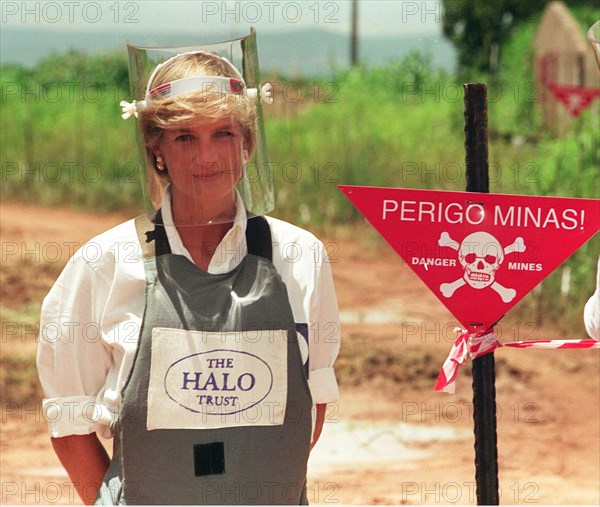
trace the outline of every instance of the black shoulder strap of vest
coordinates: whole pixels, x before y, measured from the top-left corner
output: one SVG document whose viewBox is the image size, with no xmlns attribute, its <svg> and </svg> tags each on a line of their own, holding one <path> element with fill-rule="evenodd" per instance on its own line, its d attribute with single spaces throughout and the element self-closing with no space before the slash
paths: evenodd
<svg viewBox="0 0 600 507">
<path fill-rule="evenodd" d="M 171 253 L 171 251 L 164 226 L 162 224 L 162 217 L 161 210 L 158 210 L 153 217 L 146 214 L 140 216 L 135 219 L 136 230 L 144 258 Z"/>
<path fill-rule="evenodd" d="M 265 258 L 270 261 L 272 261 L 272 240 L 270 227 L 266 219 L 262 216 L 257 216 L 247 220 L 246 239 L 249 253 L 258 256 Z"/>
<path fill-rule="evenodd" d="M 147 215 L 143 215 L 135 220 L 138 235 L 144 257 L 167 254 L 171 253 L 170 247 L 164 226 L 162 224 L 162 217 L 160 209 L 156 214 L 153 219 L 149 219 Z M 247 220 L 246 239 L 249 253 L 266 259 L 272 262 L 272 240 L 270 227 L 266 219 L 260 215 Z"/>
</svg>

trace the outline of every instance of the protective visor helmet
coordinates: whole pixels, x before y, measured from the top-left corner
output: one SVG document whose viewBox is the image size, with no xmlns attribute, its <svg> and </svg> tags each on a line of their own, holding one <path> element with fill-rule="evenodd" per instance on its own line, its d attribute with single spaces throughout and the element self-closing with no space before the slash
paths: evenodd
<svg viewBox="0 0 600 507">
<path fill-rule="evenodd" d="M 227 222 L 264 214 L 274 209 L 273 178 L 265 138 L 261 103 L 271 103 L 271 85 L 260 83 L 255 30 L 249 36 L 212 45 L 167 48 L 128 46 L 130 83 L 133 97 L 143 97 L 132 102 L 122 101 L 123 119 L 135 118 L 141 165 L 145 170 L 141 171 L 145 203 L 149 212 L 164 206 L 165 200 L 170 198 L 172 221 L 165 218 L 164 225 L 202 225 Z M 168 184 L 169 192 L 163 192 Z"/>
</svg>

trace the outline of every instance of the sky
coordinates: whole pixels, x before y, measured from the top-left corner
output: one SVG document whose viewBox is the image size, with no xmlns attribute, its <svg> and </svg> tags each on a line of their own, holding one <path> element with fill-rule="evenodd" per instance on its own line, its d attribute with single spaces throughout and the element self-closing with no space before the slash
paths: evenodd
<svg viewBox="0 0 600 507">
<path fill-rule="evenodd" d="M 114 1 L 61 0 L 57 1 L 20 1 L 0 0 L 2 25 L 16 29 L 26 27 L 61 32 L 78 31 L 108 32 L 117 29 L 126 29 L 133 35 L 140 32 L 193 32 L 201 30 L 203 34 L 225 33 L 233 37 L 247 34 L 250 26 L 254 26 L 258 32 L 281 32 L 294 29 L 320 28 L 341 33 L 349 33 L 351 20 L 352 1 L 348 0 L 300 0 L 296 1 L 280 0 L 206 0 L 168 1 L 164 0 Z M 358 0 L 359 35 L 369 37 L 440 32 L 441 4 L 436 0 Z"/>
</svg>

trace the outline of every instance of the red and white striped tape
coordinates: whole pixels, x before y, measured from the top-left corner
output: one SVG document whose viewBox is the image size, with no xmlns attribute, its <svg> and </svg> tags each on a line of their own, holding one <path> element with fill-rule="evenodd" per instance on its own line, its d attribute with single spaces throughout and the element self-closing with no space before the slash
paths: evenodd
<svg viewBox="0 0 600 507">
<path fill-rule="evenodd" d="M 456 328 L 460 333 L 442 367 L 435 386 L 435 390 L 451 393 L 455 393 L 455 380 L 460 366 L 466 363 L 467 354 L 474 359 L 489 353 L 500 347 L 529 348 L 558 349 L 565 348 L 577 349 L 600 348 L 600 342 L 593 339 L 569 340 L 532 340 L 503 343 L 499 341 L 493 328 L 489 332 L 471 333 L 464 329 Z"/>
</svg>

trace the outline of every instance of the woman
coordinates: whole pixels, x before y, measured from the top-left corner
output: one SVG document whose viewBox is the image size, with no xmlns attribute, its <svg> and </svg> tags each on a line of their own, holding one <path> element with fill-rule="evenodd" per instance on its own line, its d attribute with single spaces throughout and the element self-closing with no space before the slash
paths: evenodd
<svg viewBox="0 0 600 507">
<path fill-rule="evenodd" d="M 43 302 L 38 368 L 45 395 L 44 405 L 54 448 L 83 500 L 111 503 L 214 504 L 306 504 L 306 465 L 309 451 L 320 435 L 327 403 L 337 401 L 337 386 L 332 366 L 339 349 L 338 309 L 324 245 L 308 232 L 270 217 L 251 217 L 235 186 L 244 178 L 246 162 L 251 158 L 256 142 L 256 108 L 237 69 L 227 59 L 202 51 L 179 54 L 158 66 L 147 83 L 145 105 L 127 108 L 139 117 L 151 171 L 168 183 L 159 212 L 126 222 L 88 242 L 101 254 L 91 259 L 86 246 L 76 253 Z M 95 434 L 115 437 L 112 462 Z"/>
</svg>

